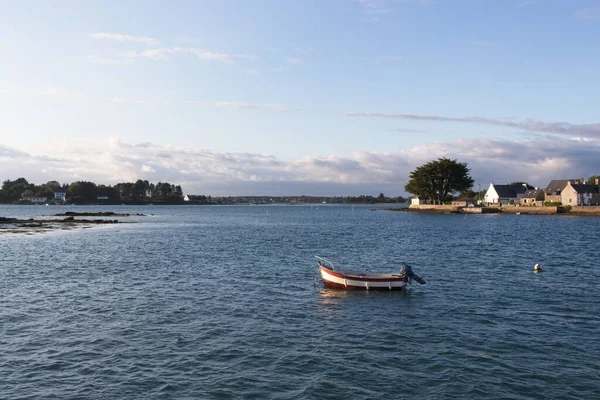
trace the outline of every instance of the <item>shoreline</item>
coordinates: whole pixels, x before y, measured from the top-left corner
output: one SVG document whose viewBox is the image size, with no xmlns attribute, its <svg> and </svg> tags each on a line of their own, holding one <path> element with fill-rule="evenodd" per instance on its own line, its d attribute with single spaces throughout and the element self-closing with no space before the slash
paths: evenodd
<svg viewBox="0 0 600 400">
<path fill-rule="evenodd" d="M 514 206 L 504 207 L 469 207 L 445 205 L 440 205 L 414 206 L 412 205 L 407 208 L 386 208 L 385 211 L 396 211 L 421 213 L 436 214 L 460 214 L 464 215 L 471 214 L 485 214 L 508 215 L 542 215 L 565 216 L 600 216 L 600 207 L 596 206 L 582 206 L 566 207 L 558 206 L 536 207 L 518 207 Z"/>
</svg>

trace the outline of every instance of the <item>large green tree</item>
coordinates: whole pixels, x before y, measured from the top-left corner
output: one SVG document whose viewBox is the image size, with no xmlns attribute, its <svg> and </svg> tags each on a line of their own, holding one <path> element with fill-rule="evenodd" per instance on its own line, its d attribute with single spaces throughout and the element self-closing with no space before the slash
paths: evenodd
<svg viewBox="0 0 600 400">
<path fill-rule="evenodd" d="M 82 202 L 95 201 L 97 197 L 96 183 L 85 181 L 78 181 L 70 184 L 67 190 L 67 197 L 75 202 Z"/>
<path fill-rule="evenodd" d="M 444 157 L 437 160 L 431 161 L 419 167 L 410 173 L 410 179 L 404 188 L 409 193 L 442 203 L 446 200 L 447 196 L 455 193 L 464 192 L 472 188 L 474 181 L 470 175 L 470 170 L 466 163 L 461 163 L 456 160 L 452 160 Z"/>
<path fill-rule="evenodd" d="M 34 185 L 29 183 L 25 178 L 19 178 L 14 181 L 5 180 L 0 191 L 0 199 L 3 201 L 12 201 L 20 199 L 23 192 L 27 190 L 34 190 Z"/>
</svg>

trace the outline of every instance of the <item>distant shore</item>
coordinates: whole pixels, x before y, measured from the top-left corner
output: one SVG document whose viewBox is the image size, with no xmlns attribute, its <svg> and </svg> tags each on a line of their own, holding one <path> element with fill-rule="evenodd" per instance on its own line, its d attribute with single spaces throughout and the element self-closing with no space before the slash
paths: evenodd
<svg viewBox="0 0 600 400">
<path fill-rule="evenodd" d="M 53 202 L 41 203 L 19 202 L 0 202 L 0 205 L 23 206 L 37 206 L 54 205 L 63 207 L 68 206 L 134 206 L 165 205 L 254 205 L 285 205 L 296 206 L 319 205 L 360 205 L 371 206 L 376 205 L 399 206 L 406 206 L 407 202 L 362 202 L 358 201 L 354 202 L 324 202 L 320 201 L 308 202 L 287 202 L 283 201 L 255 202 L 239 202 L 235 199 L 231 201 L 224 201 L 202 202 L 190 200 L 190 201 L 167 202 L 155 201 L 141 201 L 119 202 L 87 202 L 69 203 Z"/>
<path fill-rule="evenodd" d="M 388 211 L 397 211 L 421 213 L 448 214 L 495 214 L 518 215 L 551 215 L 574 216 L 600 216 L 600 206 L 551 206 L 531 207 L 527 206 L 481 207 L 469 207 L 446 205 L 424 205 L 418 206 L 412 205 L 407 208 L 387 208 Z"/>
</svg>

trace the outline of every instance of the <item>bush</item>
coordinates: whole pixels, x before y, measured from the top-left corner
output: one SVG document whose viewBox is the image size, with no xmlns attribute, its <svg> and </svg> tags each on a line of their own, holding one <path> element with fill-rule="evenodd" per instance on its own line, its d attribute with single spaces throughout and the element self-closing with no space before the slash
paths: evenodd
<svg viewBox="0 0 600 400">
<path fill-rule="evenodd" d="M 544 204 L 544 206 L 561 206 L 562 204 L 561 202 L 545 201 Z"/>
</svg>

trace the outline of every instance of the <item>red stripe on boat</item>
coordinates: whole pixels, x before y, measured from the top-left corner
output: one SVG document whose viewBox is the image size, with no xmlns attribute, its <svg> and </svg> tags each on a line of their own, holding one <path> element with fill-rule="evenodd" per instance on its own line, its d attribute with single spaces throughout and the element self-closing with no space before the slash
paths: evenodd
<svg viewBox="0 0 600 400">
<path fill-rule="evenodd" d="M 338 289 L 367 290 L 380 290 L 384 291 L 395 290 L 402 290 L 405 286 L 393 287 L 395 286 L 389 287 L 374 287 L 372 286 L 368 287 L 364 286 L 360 286 L 346 285 L 329 281 L 323 279 L 324 286 L 330 288 Z"/>
</svg>

